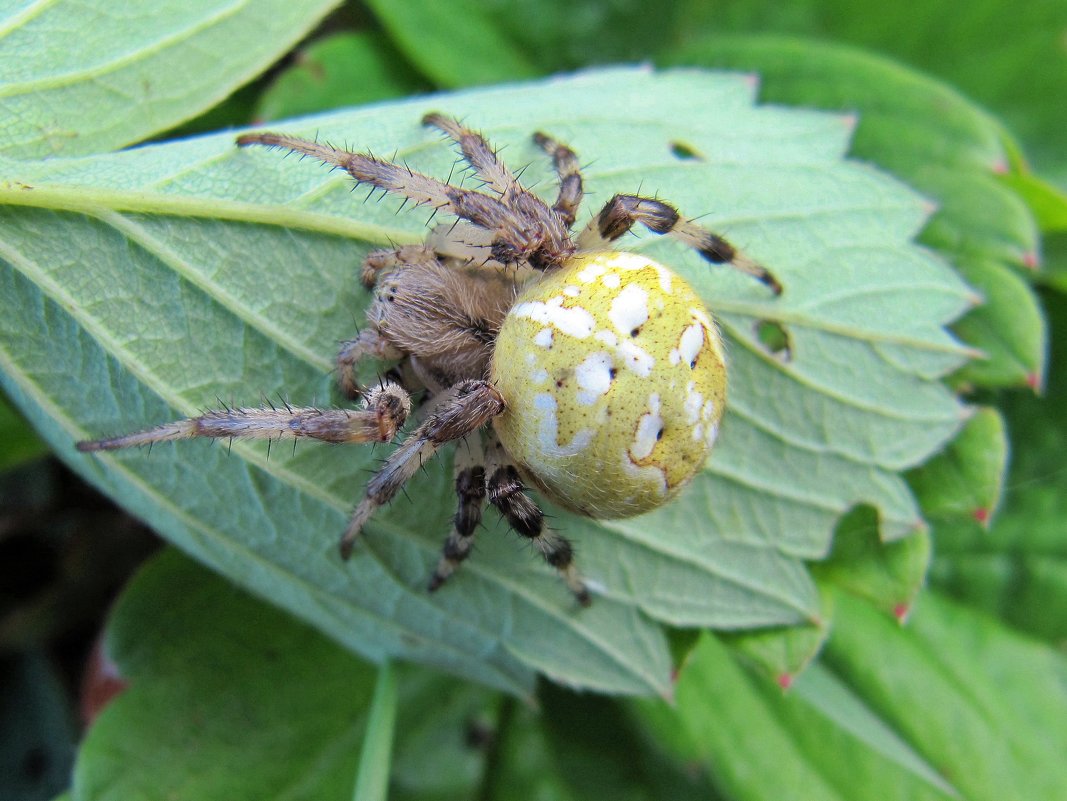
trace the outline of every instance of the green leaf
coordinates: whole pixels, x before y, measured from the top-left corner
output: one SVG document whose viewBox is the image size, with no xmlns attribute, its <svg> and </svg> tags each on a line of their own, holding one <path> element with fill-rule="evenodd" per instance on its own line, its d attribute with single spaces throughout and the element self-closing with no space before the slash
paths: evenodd
<svg viewBox="0 0 1067 801">
<path fill-rule="evenodd" d="M 1018 6 L 994 0 L 924 0 L 919 3 L 856 4 L 847 0 L 795 0 L 785 7 L 773 0 L 735 0 L 711 4 L 695 1 L 687 4 L 689 13 L 679 19 L 678 36 L 691 38 L 703 34 L 787 34 L 818 37 L 827 46 L 833 41 L 852 44 L 903 61 L 947 82 L 1004 117 L 1023 138 L 1041 170 L 1051 174 L 1061 185 L 1067 185 L 1067 162 L 1064 158 L 1063 133 L 1067 126 L 1067 54 L 1062 35 L 1067 26 L 1067 6 L 1057 0 L 1040 0 Z"/>
<path fill-rule="evenodd" d="M 1016 635 L 992 619 L 930 593 L 925 593 L 905 628 L 862 603 L 838 603 L 834 634 L 826 651 L 825 664 L 918 753 L 928 755 L 940 772 L 968 800 L 981 801 L 1008 798 L 1053 798 L 1067 785 L 1067 770 L 1061 757 L 1067 747 L 1067 732 L 1061 724 L 1067 712 L 1067 662 L 1054 649 Z"/>
<path fill-rule="evenodd" d="M 1044 245 L 1045 268 L 1042 277 L 1048 285 L 1057 289 L 1061 292 L 1067 292 L 1067 231 L 1051 233 L 1045 238 Z"/>
<path fill-rule="evenodd" d="M 714 786 L 730 799 L 802 798 L 806 801 L 843 800 L 814 768 L 806 764 L 789 731 L 782 730 L 775 723 L 773 710 L 757 685 L 766 679 L 755 679 L 738 664 L 728 648 L 711 636 L 705 635 L 677 683 L 675 705 L 670 707 L 650 702 L 633 703 L 634 714 L 649 731 L 649 738 L 662 743 L 678 760 L 698 765 L 707 775 Z"/>
<path fill-rule="evenodd" d="M 862 762 L 872 763 L 880 757 L 902 770 L 910 777 L 923 783 L 916 791 L 920 795 L 939 795 L 938 790 L 950 797 L 959 797 L 954 788 L 914 750 L 847 685 L 842 680 L 820 665 L 816 665 L 799 678 L 794 687 L 795 696 L 824 719 L 815 724 L 818 728 L 834 730 L 838 737 L 850 735 L 857 742 L 850 742 L 853 751 L 862 752 Z M 807 722 L 796 719 L 806 714 L 808 710 L 799 710 L 796 705 L 788 711 L 799 714 L 794 720 L 802 726 Z M 893 783 L 902 789 L 913 783 L 899 780 Z M 872 783 L 876 788 L 883 786 L 877 781 Z M 817 737 L 821 732 L 811 732 Z"/>
<path fill-rule="evenodd" d="M 1001 126 L 951 88 L 886 59 L 824 41 L 808 41 L 769 36 L 713 37 L 693 43 L 670 54 L 669 62 L 759 71 L 762 100 L 859 112 L 859 122 L 850 154 L 887 168 L 936 201 L 937 209 L 920 239 L 950 260 L 966 280 L 982 291 L 983 305 L 972 311 L 955 330 L 985 356 L 964 368 L 957 380 L 990 385 L 1039 385 L 1044 372 L 1045 332 L 1037 301 L 1008 266 L 1037 264 L 1038 230 L 1024 201 L 999 178 L 1011 167 L 1004 141 L 1008 138 Z"/>
<path fill-rule="evenodd" d="M 684 664 L 692 650 L 700 639 L 700 630 L 692 628 L 668 628 L 667 633 L 672 665 L 676 672 Z"/>
<path fill-rule="evenodd" d="M 204 112 L 263 70 L 302 37 L 337 3 L 333 0 L 294 3 L 283 0 L 206 0 L 164 4 L 143 0 L 116 5 L 105 0 L 10 3 L 0 13 L 0 39 L 3 43 L 3 77 L 0 83 L 0 155 L 18 158 L 82 155 L 110 150 L 139 141 Z"/>
<path fill-rule="evenodd" d="M 1008 455 L 1008 444 L 1003 418 L 995 408 L 978 408 L 958 436 L 945 451 L 909 475 L 909 480 L 924 511 L 933 518 L 961 520 L 970 520 L 986 527 L 1000 503 Z"/>
<path fill-rule="evenodd" d="M 712 636 L 706 636 L 679 678 L 674 708 L 648 701 L 630 702 L 630 708 L 652 738 L 678 759 L 697 765 L 731 799 L 801 798 L 807 801 L 872 801 L 958 798 L 968 801 L 993 801 L 1005 798 L 1053 798 L 1067 782 L 1062 755 L 1067 737 L 1061 724 L 1067 709 L 1067 664 L 1062 655 L 1011 633 L 994 621 L 926 592 L 906 627 L 857 598 L 838 597 L 834 630 L 822 662 L 800 675 L 788 694 L 738 665 L 735 656 Z"/>
<path fill-rule="evenodd" d="M 425 83 L 417 77 L 382 36 L 368 32 L 333 34 L 297 51 L 293 65 L 279 75 L 258 100 L 255 116 L 258 122 L 308 114 L 348 106 L 354 106 L 411 94 L 426 88 Z"/>
<path fill-rule="evenodd" d="M 1045 294 L 1050 316 L 1052 349 L 1050 379 L 1046 397 L 1014 396 L 1003 400 L 1006 423 L 1013 440 L 1012 465 L 1007 478 L 1003 508 L 988 531 L 976 525 L 938 525 L 938 554 L 930 576 L 938 587 L 980 609 L 997 615 L 1015 628 L 1059 645 L 1067 638 L 1067 544 L 1063 536 L 1063 520 L 1067 518 L 1067 474 L 1064 470 L 1063 454 L 1067 448 L 1067 347 L 1067 310 L 1063 297 L 1054 293 Z"/>
<path fill-rule="evenodd" d="M 526 63 L 533 63 L 541 74 L 596 64 L 644 61 L 664 46 L 677 42 L 676 29 L 685 25 L 692 14 L 684 2 L 658 4 L 626 0 L 514 0 L 504 3 L 493 0 L 451 0 L 446 4 L 423 0 L 412 5 L 447 5 L 459 20 L 478 18 L 481 37 L 471 40 L 470 58 L 491 60 L 500 41 L 519 52 Z M 433 37 L 433 31 L 422 28 L 414 33 L 428 39 Z M 524 76 L 513 72 L 502 72 L 500 79 L 514 79 Z"/>
<path fill-rule="evenodd" d="M 373 723 L 374 670 L 330 641 L 281 612 L 234 589 L 232 585 L 170 550 L 148 564 L 123 594 L 109 621 L 107 648 L 129 687 L 109 704 L 94 723 L 80 749 L 74 775 L 73 801 L 143 798 L 178 792 L 191 798 L 242 798 L 349 799 L 365 732 Z M 396 747 L 398 784 L 407 784 L 403 765 L 414 748 L 436 773 L 422 780 L 423 788 L 442 793 L 439 797 L 468 797 L 481 769 L 481 757 L 461 746 L 463 719 L 484 709 L 487 694 L 426 674 L 412 674 L 411 685 L 402 680 L 400 716 Z M 456 796 L 444 794 L 460 785 L 464 791 Z"/>
<path fill-rule="evenodd" d="M 898 540 L 883 542 L 880 537 L 877 511 L 870 506 L 860 505 L 840 518 L 834 533 L 832 550 L 828 558 L 812 565 L 812 572 L 820 588 L 822 610 L 820 619 L 813 625 L 720 634 L 720 640 L 729 645 L 743 662 L 757 669 L 784 689 L 788 689 L 824 646 L 830 631 L 834 605 L 834 588 L 842 589 L 871 603 L 886 614 L 905 621 L 915 599 L 924 585 L 931 556 L 930 533 L 924 528 Z"/>
<path fill-rule="evenodd" d="M 14 410 L 4 398 L 0 395 L 0 471 L 7 470 L 38 458 L 47 453 L 47 447 L 20 414 Z"/>
<path fill-rule="evenodd" d="M 254 120 L 254 109 L 263 88 L 263 80 L 257 80 L 239 88 L 220 103 L 213 106 L 206 111 L 174 127 L 156 134 L 152 137 L 161 141 L 191 137 L 223 129 L 247 125 Z"/>
<path fill-rule="evenodd" d="M 931 556 L 931 537 L 927 530 L 918 531 L 903 539 L 888 543 L 879 541 L 877 513 L 871 507 L 862 506 L 848 513 L 838 525 L 830 558 L 812 567 L 821 587 L 833 586 L 865 600 L 887 615 L 904 621 L 924 584 Z"/>
<path fill-rule="evenodd" d="M 953 382 L 962 385 L 1003 386 L 1024 385 L 1035 391 L 1040 390 L 1045 380 L 1045 357 L 1048 336 L 1045 320 L 1033 290 L 1023 278 L 1009 269 L 992 261 L 976 258 L 969 261 L 963 272 L 969 283 L 983 295 L 983 304 L 969 312 L 954 325 L 954 330 L 963 340 L 982 347 L 982 357 L 967 365 L 953 377 Z"/>
<path fill-rule="evenodd" d="M 848 129 L 833 115 L 753 107 L 751 82 L 732 76 L 622 69 L 536 84 L 436 97 L 309 119 L 285 126 L 292 133 L 358 143 L 436 175 L 448 175 L 455 153 L 417 123 L 427 110 L 443 110 L 477 124 L 546 195 L 554 193 L 549 166 L 528 136 L 540 128 L 568 141 L 588 160 L 585 184 L 595 199 L 643 187 L 696 214 L 775 270 L 787 288 L 779 300 L 746 276 L 709 268 L 696 254 L 660 237 L 642 236 L 627 243 L 684 273 L 717 313 L 732 357 L 731 405 L 715 457 L 679 501 L 641 519 L 601 522 L 559 514 L 555 524 L 577 540 L 583 570 L 599 590 L 591 610 L 579 610 L 553 573 L 500 529 L 481 535 L 477 554 L 438 595 L 424 591 L 455 503 L 445 460 L 435 460 L 408 488 L 416 503 L 398 502 L 374 518 L 352 564 L 338 561 L 334 540 L 379 454 L 368 448 L 277 448 L 192 442 L 89 458 L 73 455 L 73 440 L 164 421 L 224 400 L 254 405 L 264 395 L 328 403 L 333 344 L 349 336 L 367 299 L 355 278 L 360 259 L 372 247 L 422 239 L 425 215 L 396 213 L 397 202 L 361 204 L 344 176 L 264 150 L 237 150 L 230 133 L 98 158 L 23 166 L 0 190 L 5 209 L 0 237 L 0 357 L 6 387 L 65 458 L 188 552 L 374 660 L 392 657 L 422 661 L 513 692 L 528 692 L 536 670 L 567 684 L 624 693 L 669 693 L 671 663 L 662 623 L 735 629 L 812 621 L 819 616 L 817 592 L 802 562 L 826 555 L 837 516 L 860 502 L 878 508 L 883 538 L 897 540 L 921 525 L 915 501 L 897 472 L 924 460 L 957 432 L 962 409 L 937 379 L 967 355 L 943 329 L 967 304 L 972 294 L 948 269 L 909 242 L 926 214 L 921 198 L 869 167 L 841 160 Z M 764 351 L 756 330 L 763 319 L 785 328 L 793 347 L 788 362 Z M 673 155 L 680 142 L 701 158 Z"/>
<path fill-rule="evenodd" d="M 544 685 L 539 693 L 540 715 L 507 699 L 502 705 L 494 727 L 485 778 L 477 798 L 498 801 L 527 801 L 534 798 L 556 801 L 598 801 L 607 797 L 621 801 L 723 801 L 703 776 L 695 773 L 691 764 L 678 761 L 649 736 L 617 701 L 596 695 L 565 690 L 557 686 Z M 657 701 L 656 705 L 667 709 L 665 702 Z"/>
<path fill-rule="evenodd" d="M 494 801 L 527 801 L 531 799 L 550 799 L 554 801 L 585 801 L 567 783 L 552 751 L 548 733 L 539 716 L 531 709 L 517 704 L 510 698 L 503 702 L 491 746 L 493 752 L 481 791 L 477 797 Z"/>
<path fill-rule="evenodd" d="M 110 621 L 106 648 L 130 686 L 107 706 L 92 727 L 79 752 L 73 787 L 75 801 L 158 797 L 160 788 L 181 788 L 192 797 L 268 797 L 280 787 L 291 788 L 299 798 L 349 797 L 374 681 L 374 670 L 284 614 L 235 591 L 232 585 L 170 551 L 152 562 L 125 592 Z M 234 768 L 255 765 L 254 771 Z"/>
<path fill-rule="evenodd" d="M 822 648 L 829 632 L 825 620 L 829 620 L 833 607 L 827 604 L 824 608 L 824 618 L 814 625 L 769 628 L 733 633 L 727 632 L 719 635 L 723 642 L 731 647 L 737 655 L 762 672 L 766 677 L 771 678 L 783 689 L 787 689 L 793 684 L 795 677 L 804 671 Z"/>
<path fill-rule="evenodd" d="M 1039 226 L 1043 232 L 1060 232 L 1067 231 L 1067 193 L 1027 172 L 1014 172 L 1003 175 L 1001 179 L 1022 197 L 1023 197 L 1034 214 Z"/>
<path fill-rule="evenodd" d="M 461 87 L 534 77 L 540 72 L 521 51 L 503 37 L 491 18 L 479 6 L 478 0 L 450 0 L 444 3 L 433 0 L 410 0 L 400 3 L 389 0 L 366 0 L 368 5 L 391 36 L 395 44 L 419 70 L 438 85 L 444 87 Z"/>
<path fill-rule="evenodd" d="M 482 780 L 489 767 L 493 738 L 492 715 L 501 698 L 479 686 L 449 679 L 436 672 L 418 668 L 395 667 L 401 680 L 396 739 L 392 756 L 390 798 L 396 801 L 411 800 L 464 801 L 474 797 L 474 789 Z"/>
</svg>

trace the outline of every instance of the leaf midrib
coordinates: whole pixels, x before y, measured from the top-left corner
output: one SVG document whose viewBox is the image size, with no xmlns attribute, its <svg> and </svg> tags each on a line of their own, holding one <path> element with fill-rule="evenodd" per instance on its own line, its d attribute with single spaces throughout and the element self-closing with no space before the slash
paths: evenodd
<svg viewBox="0 0 1067 801">
<path fill-rule="evenodd" d="M 288 204 L 262 204 L 127 190 L 87 189 L 71 185 L 57 184 L 25 187 L 9 181 L 0 184 L 0 204 L 88 214 L 99 219 L 105 218 L 109 212 L 126 212 L 210 219 L 293 228 L 381 245 L 418 244 L 424 236 L 411 230 L 362 222 L 340 216 L 303 211 Z M 977 356 L 973 349 L 947 342 L 936 343 L 907 336 L 865 331 L 851 326 L 815 318 L 784 306 L 755 304 L 741 300 L 716 299 L 716 311 L 762 319 L 774 320 L 869 342 L 882 342 L 928 351 L 958 355 L 962 360 Z M 627 249 L 639 252 L 642 245 Z"/>
<path fill-rule="evenodd" d="M 58 0 L 39 0 L 28 5 L 8 19 L 4 25 L 0 25 L 0 40 L 41 14 L 51 6 L 55 4 Z"/>
</svg>

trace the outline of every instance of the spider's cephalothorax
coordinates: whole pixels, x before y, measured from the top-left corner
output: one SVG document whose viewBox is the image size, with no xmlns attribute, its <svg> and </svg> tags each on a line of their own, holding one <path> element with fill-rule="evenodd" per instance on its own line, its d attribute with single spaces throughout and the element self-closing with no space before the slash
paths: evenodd
<svg viewBox="0 0 1067 801">
<path fill-rule="evenodd" d="M 363 265 L 362 280 L 373 292 L 366 330 L 342 347 L 337 358 L 340 386 L 347 397 L 364 399 L 360 409 L 263 408 L 219 410 L 126 436 L 79 443 L 80 451 L 98 451 L 189 437 L 310 438 L 330 442 L 385 442 L 393 439 L 411 412 L 410 393 L 425 391 L 418 424 L 371 479 L 340 542 L 346 558 L 372 513 L 395 496 L 422 463 L 446 443 L 461 442 L 453 457 L 458 510 L 429 587 L 436 590 L 469 554 L 487 499 L 517 532 L 531 541 L 584 605 L 590 594 L 574 565 L 571 542 L 545 525 L 543 512 L 525 493 L 526 482 L 574 512 L 598 518 L 626 517 L 658 507 L 676 494 L 700 469 L 716 437 L 725 402 L 726 376 L 721 337 L 702 301 L 678 275 L 643 256 L 610 250 L 608 245 L 638 224 L 686 243 L 712 263 L 728 263 L 765 283 L 776 294 L 782 290 L 775 278 L 720 237 L 685 219 L 667 202 L 633 195 L 614 195 L 576 238 L 570 234 L 584 191 L 576 157 L 569 148 L 540 133 L 533 138 L 552 158 L 559 177 L 559 192 L 552 207 L 523 187 L 481 136 L 452 119 L 432 113 L 423 120 L 459 143 L 464 159 L 485 183 L 485 192 L 451 185 L 380 159 L 281 134 L 257 133 L 240 136 L 237 144 L 274 146 L 314 157 L 345 170 L 358 181 L 453 215 L 457 222 L 432 231 L 425 244 L 372 252 Z M 395 362 L 392 379 L 361 390 L 355 368 L 367 357 Z"/>
</svg>

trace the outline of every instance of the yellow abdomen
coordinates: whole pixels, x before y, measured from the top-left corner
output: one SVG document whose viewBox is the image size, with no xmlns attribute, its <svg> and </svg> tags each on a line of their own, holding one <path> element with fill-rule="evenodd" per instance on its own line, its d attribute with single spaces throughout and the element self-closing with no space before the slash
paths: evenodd
<svg viewBox="0 0 1067 801">
<path fill-rule="evenodd" d="M 598 518 L 627 517 L 651 510 L 670 499 L 700 470 L 715 440 L 724 409 L 727 381 L 721 337 L 701 299 L 683 279 L 663 266 L 637 254 L 612 251 L 578 255 L 557 272 L 532 280 L 511 308 L 498 335 L 492 360 L 492 379 L 507 407 L 493 424 L 507 451 L 549 498 L 574 511 Z"/>
</svg>

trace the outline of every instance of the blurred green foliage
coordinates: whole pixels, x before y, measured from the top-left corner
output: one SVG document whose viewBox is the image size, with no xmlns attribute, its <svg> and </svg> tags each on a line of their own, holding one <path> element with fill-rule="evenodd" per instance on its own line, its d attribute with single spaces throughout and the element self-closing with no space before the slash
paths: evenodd
<svg viewBox="0 0 1067 801">
<path fill-rule="evenodd" d="M 679 633 L 671 642 L 679 668 L 673 708 L 660 700 L 622 701 L 542 687 L 537 710 L 509 697 L 420 669 L 400 670 L 390 797 L 405 799 L 797 799 L 801 800 L 1059 798 L 1067 787 L 1063 720 L 1067 720 L 1067 508 L 1067 348 L 1067 147 L 1067 4 L 1048 0 L 1018 6 L 998 0 L 922 0 L 914 4 L 681 0 L 660 5 L 632 0 L 373 0 L 338 11 L 292 49 L 327 8 L 253 1 L 238 34 L 201 40 L 219 64 L 207 89 L 152 98 L 165 115 L 119 113 L 115 128 L 77 137 L 63 123 L 41 130 L 0 126 L 4 152 L 28 159 L 73 142 L 80 152 L 99 152 L 140 141 L 396 98 L 429 90 L 507 82 L 618 61 L 739 70 L 760 75 L 762 101 L 850 112 L 857 121 L 851 155 L 889 171 L 927 196 L 937 211 L 919 240 L 954 266 L 986 300 L 953 328 L 978 357 L 951 378 L 951 387 L 978 410 L 953 445 L 909 477 L 930 528 L 887 547 L 879 543 L 874 511 L 860 507 L 841 519 L 831 557 L 815 570 L 824 605 L 835 621 L 818 664 L 799 673 L 813 647 L 786 630 L 734 635 Z M 97 719 L 78 754 L 71 799 L 198 797 L 349 798 L 372 699 L 375 672 L 330 641 L 169 552 L 138 574 L 110 619 L 108 649 L 133 687 Z M 117 527 L 78 505 L 74 514 L 36 513 L 47 530 L 40 535 L 9 502 L 0 519 L 0 643 L 20 667 L 1 673 L 2 697 L 26 700 L 1 729 L 14 768 L 0 795 L 20 801 L 54 794 L 71 733 L 55 711 L 72 692 L 37 655 L 46 651 L 74 676 L 78 658 L 58 659 L 56 644 L 70 635 L 61 610 L 104 609 L 94 593 L 64 592 L 75 580 L 41 582 L 47 593 L 18 591 L 27 565 L 75 565 L 74 576 L 103 568 L 83 553 L 87 534 Z M 60 58 L 20 59 L 0 84 L 0 120 L 13 120 L 44 86 L 51 104 L 77 116 L 78 105 L 116 96 L 137 110 L 129 64 L 174 71 L 192 57 L 143 31 L 124 39 L 98 5 L 81 3 L 77 18 L 85 35 L 69 40 L 64 57 L 95 45 L 99 61 L 79 69 Z M 55 509 L 29 499 L 67 496 L 48 482 L 20 483 L 44 448 L 17 415 L 0 405 L 0 466 L 26 509 Z M 6 53 L 52 53 L 33 37 L 50 34 L 32 5 L 3 12 Z M 151 3 L 156 34 L 168 19 L 195 48 L 197 29 Z M 46 732 L 53 749 L 26 750 L 28 730 Z M 44 538 L 55 555 L 30 557 L 25 543 Z M 272 60 L 276 65 L 229 100 L 218 100 L 262 73 Z M 182 13 L 208 13 L 207 0 Z M 58 754 L 42 770 L 39 754 Z"/>
</svg>

